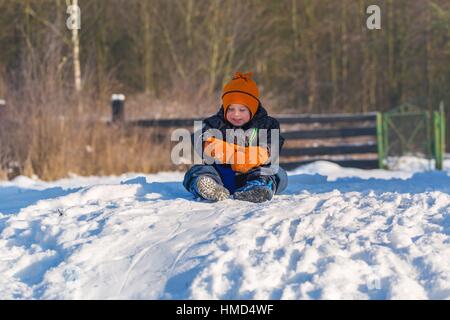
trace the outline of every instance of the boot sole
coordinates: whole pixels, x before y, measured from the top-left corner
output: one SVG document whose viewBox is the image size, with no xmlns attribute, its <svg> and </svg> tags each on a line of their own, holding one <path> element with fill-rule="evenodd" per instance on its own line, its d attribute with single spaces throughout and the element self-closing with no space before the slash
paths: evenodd
<svg viewBox="0 0 450 320">
<path fill-rule="evenodd" d="M 197 189 L 199 193 L 204 199 L 214 201 L 220 201 L 228 199 L 230 195 L 229 191 L 211 178 L 207 177 L 200 177 L 197 182 Z"/>
<path fill-rule="evenodd" d="M 266 188 L 257 188 L 247 191 L 237 192 L 234 194 L 234 198 L 238 200 L 247 201 L 257 203 L 259 203 L 271 200 L 272 196 L 273 196 L 271 192 L 271 191 Z"/>
</svg>

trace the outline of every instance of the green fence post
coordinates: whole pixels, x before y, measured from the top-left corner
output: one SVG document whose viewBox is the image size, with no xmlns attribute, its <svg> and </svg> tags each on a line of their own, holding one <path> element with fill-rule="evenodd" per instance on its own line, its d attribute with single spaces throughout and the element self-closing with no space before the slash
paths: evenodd
<svg viewBox="0 0 450 320">
<path fill-rule="evenodd" d="M 383 129 L 383 116 L 381 112 L 377 112 L 376 115 L 376 128 L 377 142 L 378 160 L 380 170 L 385 168 L 385 149 L 383 135 L 386 133 Z"/>
<path fill-rule="evenodd" d="M 446 119 L 444 109 L 444 105 L 441 101 L 439 113 L 440 115 L 440 134 L 441 150 L 441 154 L 442 168 L 444 164 L 444 162 L 446 145 L 446 141 L 445 137 L 446 133 Z"/>
<path fill-rule="evenodd" d="M 433 113 L 433 121 L 434 127 L 433 125 L 434 135 L 434 148 L 435 168 L 438 170 L 442 170 L 443 166 L 442 139 L 442 125 L 441 112 L 435 111 Z"/>
<path fill-rule="evenodd" d="M 383 148 L 383 168 L 388 168 L 387 162 L 388 158 L 389 150 L 389 123 L 388 123 L 390 119 L 386 114 L 382 114 L 382 128 Z"/>
<path fill-rule="evenodd" d="M 435 129 L 434 120 L 434 114 L 430 113 L 429 111 L 425 111 L 426 118 L 427 148 L 428 156 L 431 158 L 435 159 L 435 149 L 434 140 L 435 142 L 434 135 L 434 127 Z"/>
</svg>

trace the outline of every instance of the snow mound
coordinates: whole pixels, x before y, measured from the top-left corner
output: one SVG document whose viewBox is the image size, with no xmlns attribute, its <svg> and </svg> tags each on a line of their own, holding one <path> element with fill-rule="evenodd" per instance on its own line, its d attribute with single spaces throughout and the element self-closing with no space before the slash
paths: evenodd
<svg viewBox="0 0 450 320">
<path fill-rule="evenodd" d="M 21 177 L 9 182 L 0 182 L 0 299 L 450 299 L 450 178 L 446 172 L 363 170 L 343 168 L 328 162 L 316 162 L 289 172 L 289 188 L 270 202 L 256 204 L 233 200 L 214 203 L 194 201 L 181 184 L 183 172 L 168 172 L 151 175 L 129 174 L 117 177 L 74 177 L 49 183 Z"/>
</svg>

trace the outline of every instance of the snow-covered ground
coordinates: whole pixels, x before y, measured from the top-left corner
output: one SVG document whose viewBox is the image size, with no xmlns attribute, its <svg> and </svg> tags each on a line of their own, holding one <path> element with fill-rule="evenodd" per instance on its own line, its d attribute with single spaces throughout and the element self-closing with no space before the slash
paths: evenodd
<svg viewBox="0 0 450 320">
<path fill-rule="evenodd" d="M 171 172 L 152 175 L 130 174 L 118 177 L 76 177 L 48 183 L 23 177 L 7 182 L 0 182 L 0 299 L 306 299 L 450 299 L 450 170 L 421 172 L 420 161 L 409 159 L 402 171 L 366 170 L 343 168 L 328 162 L 316 162 L 290 172 L 288 190 L 270 202 L 259 204 L 230 200 L 217 203 L 197 202 L 181 186 L 182 172 Z"/>
</svg>

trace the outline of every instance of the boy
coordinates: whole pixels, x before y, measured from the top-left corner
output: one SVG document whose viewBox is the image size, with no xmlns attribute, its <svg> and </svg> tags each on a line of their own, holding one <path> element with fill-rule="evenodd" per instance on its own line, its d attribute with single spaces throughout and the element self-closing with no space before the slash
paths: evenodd
<svg viewBox="0 0 450 320">
<path fill-rule="evenodd" d="M 222 97 L 223 104 L 217 114 L 204 120 L 201 132 L 193 135 L 193 143 L 196 150 L 202 150 L 207 160 L 215 160 L 212 164 L 195 165 L 189 169 L 184 178 L 183 184 L 186 189 L 197 197 L 213 201 L 227 200 L 232 195 L 234 199 L 255 202 L 260 202 L 271 200 L 274 194 L 279 194 L 287 187 L 287 174 L 281 167 L 271 167 L 271 151 L 274 157 L 278 156 L 284 140 L 279 134 L 279 141 L 271 141 L 271 130 L 279 130 L 280 126 L 277 120 L 269 116 L 259 101 L 259 91 L 255 82 L 251 79 L 252 74 L 237 72 L 231 81 L 224 86 Z M 234 135 L 230 140 L 230 130 L 232 134 L 236 132 L 247 133 L 239 142 Z M 212 128 L 223 136 L 207 137 Z M 262 139 L 259 133 L 262 129 L 267 129 L 267 139 Z M 272 144 L 280 146 L 278 150 L 271 150 Z"/>
</svg>

